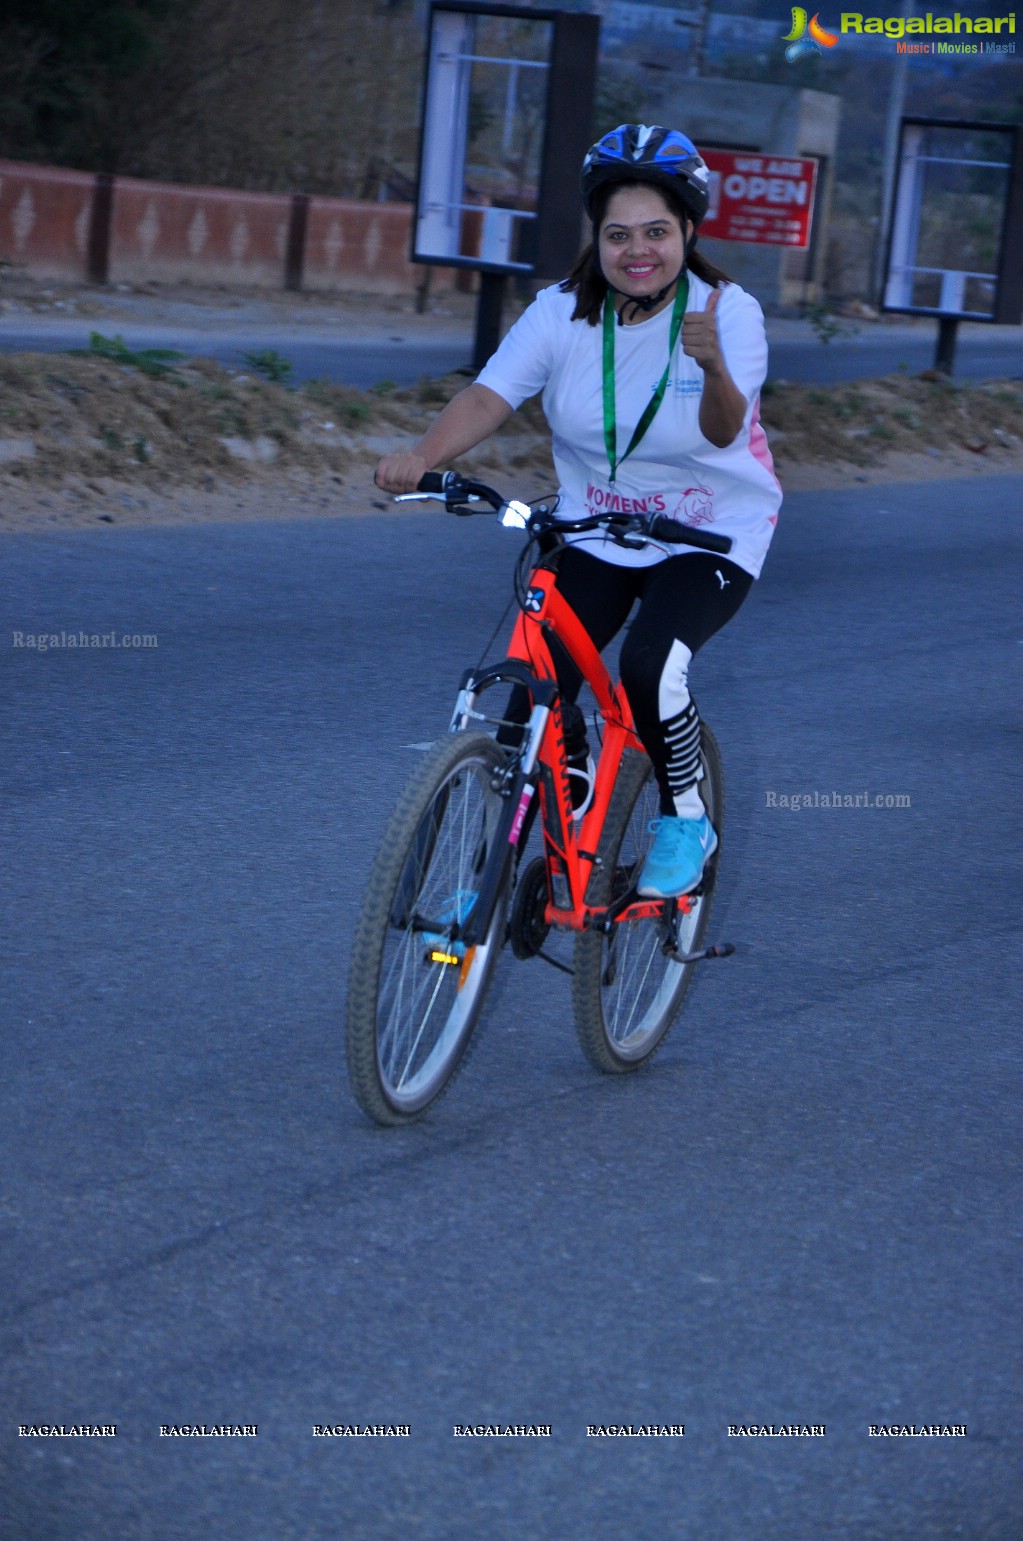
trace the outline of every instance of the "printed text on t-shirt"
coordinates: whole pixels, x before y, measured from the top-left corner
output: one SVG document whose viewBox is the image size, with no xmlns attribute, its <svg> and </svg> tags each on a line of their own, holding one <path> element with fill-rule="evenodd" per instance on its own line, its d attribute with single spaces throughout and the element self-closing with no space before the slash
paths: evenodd
<svg viewBox="0 0 1023 1541">
<path fill-rule="evenodd" d="M 676 495 L 659 492 L 640 497 L 628 497 L 609 487 L 602 487 L 589 481 L 586 492 L 587 511 L 591 515 L 614 512 L 628 514 L 667 514 L 685 524 L 692 526 L 713 522 L 713 491 L 702 485 L 687 487 L 676 502 Z"/>
</svg>

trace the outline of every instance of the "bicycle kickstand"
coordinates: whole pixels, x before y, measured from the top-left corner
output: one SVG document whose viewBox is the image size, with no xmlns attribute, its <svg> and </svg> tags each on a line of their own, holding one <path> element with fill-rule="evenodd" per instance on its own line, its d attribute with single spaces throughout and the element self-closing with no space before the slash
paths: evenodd
<svg viewBox="0 0 1023 1541">
<path fill-rule="evenodd" d="M 673 961 L 682 964 L 688 964 L 711 959 L 727 957 L 735 953 L 735 944 L 728 942 L 715 944 L 691 953 L 683 954 L 678 951 L 677 940 L 678 906 L 676 901 L 670 901 L 666 907 L 665 920 L 665 933 L 661 951 Z"/>
<path fill-rule="evenodd" d="M 726 942 L 713 945 L 693 953 L 685 954 L 680 954 L 674 948 L 665 947 L 665 953 L 673 961 L 683 964 L 687 964 L 710 959 L 726 957 L 735 953 L 736 949 L 735 944 Z"/>
</svg>

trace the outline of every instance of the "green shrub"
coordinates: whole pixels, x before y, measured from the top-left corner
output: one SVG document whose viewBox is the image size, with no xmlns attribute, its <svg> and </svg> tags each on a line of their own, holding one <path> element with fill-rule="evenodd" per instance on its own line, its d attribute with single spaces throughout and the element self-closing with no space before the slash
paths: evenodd
<svg viewBox="0 0 1023 1541">
<path fill-rule="evenodd" d="M 290 361 L 271 348 L 248 351 L 241 355 L 244 363 L 255 372 L 270 382 L 278 384 L 288 384 L 294 368 Z"/>
</svg>

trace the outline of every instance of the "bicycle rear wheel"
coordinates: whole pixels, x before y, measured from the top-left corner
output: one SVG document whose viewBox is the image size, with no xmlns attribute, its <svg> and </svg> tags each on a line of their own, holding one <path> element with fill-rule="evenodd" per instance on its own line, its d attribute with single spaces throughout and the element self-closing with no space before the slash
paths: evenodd
<svg viewBox="0 0 1023 1541">
<path fill-rule="evenodd" d="M 468 948 L 459 941 L 459 930 L 472 908 L 504 805 L 495 783 L 506 762 L 505 752 L 486 734 L 455 734 L 434 746 L 405 790 L 386 829 L 369 881 L 354 939 L 347 1006 L 346 1043 L 350 1082 L 359 1107 L 381 1125 L 403 1124 L 419 1116 L 443 1091 L 466 1054 L 504 938 L 508 894 L 502 894 L 485 938 Z"/>
<path fill-rule="evenodd" d="M 639 1068 L 663 1043 L 686 995 L 696 964 L 679 964 L 663 952 L 664 923 L 659 917 L 617 922 L 609 933 L 583 932 L 577 940 L 574 957 L 573 1000 L 577 1031 L 584 1053 L 597 1070 L 619 1074 Z M 649 758 L 630 752 L 624 757 L 610 805 L 598 853 L 602 864 L 591 878 L 587 903 L 606 906 L 634 886 L 651 842 L 650 825 L 659 813 L 658 790 Z M 677 950 L 683 954 L 699 950 L 707 929 L 720 852 L 724 806 L 721 758 L 712 732 L 702 724 L 700 792 L 719 841 L 688 915 L 678 917 Z"/>
</svg>

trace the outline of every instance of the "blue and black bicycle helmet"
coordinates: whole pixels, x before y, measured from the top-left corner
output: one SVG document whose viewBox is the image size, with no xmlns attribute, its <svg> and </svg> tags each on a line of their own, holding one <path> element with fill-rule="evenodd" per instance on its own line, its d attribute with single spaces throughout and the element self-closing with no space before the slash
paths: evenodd
<svg viewBox="0 0 1023 1541">
<path fill-rule="evenodd" d="M 594 194 L 604 185 L 620 181 L 647 182 L 665 187 L 679 197 L 695 224 L 699 224 L 709 208 L 709 170 L 692 141 L 679 131 L 656 126 L 623 124 L 604 135 L 587 151 L 582 170 L 582 196 L 587 213 L 592 219 Z"/>
</svg>

